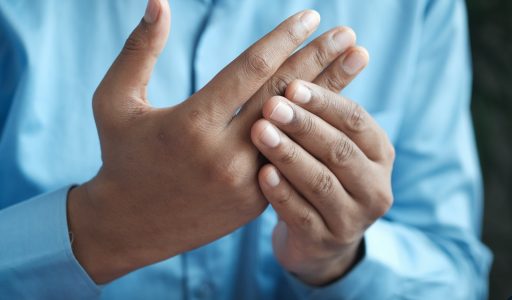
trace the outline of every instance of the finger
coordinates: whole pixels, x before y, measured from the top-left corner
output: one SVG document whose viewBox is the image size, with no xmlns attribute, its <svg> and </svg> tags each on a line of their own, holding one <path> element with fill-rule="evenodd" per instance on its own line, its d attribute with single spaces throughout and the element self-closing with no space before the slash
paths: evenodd
<svg viewBox="0 0 512 300">
<path fill-rule="evenodd" d="M 119 55 L 110 68 L 98 89 L 101 93 L 111 94 L 116 97 L 107 97 L 111 102 L 120 99 L 117 101 L 126 101 L 126 99 L 133 99 L 141 101 L 146 101 L 146 87 L 157 59 L 167 40 L 170 29 L 170 10 L 168 2 L 163 0 L 149 0 L 145 15 L 144 17 L 129 37 Z M 121 105 L 114 103 L 115 107 L 124 107 L 126 104 Z M 119 97 L 118 94 L 123 94 L 130 97 Z"/>
<path fill-rule="evenodd" d="M 306 10 L 290 17 L 253 45 L 227 66 L 193 97 L 193 100 L 198 100 L 200 106 L 213 114 L 221 116 L 223 121 L 226 125 L 232 118 L 235 113 L 275 72 L 279 67 L 299 45 L 303 43 L 316 29 L 320 20 L 319 14 L 311 10 Z"/>
<path fill-rule="evenodd" d="M 244 107 L 234 120 L 235 123 L 246 124 L 252 125 L 260 115 L 262 103 L 271 97 L 277 95 L 283 95 L 287 86 L 295 79 L 301 79 L 307 81 L 311 81 L 317 77 L 328 65 L 348 49 L 355 44 L 355 34 L 350 28 L 344 27 L 338 27 L 323 34 L 310 43 L 305 47 L 292 55 L 262 87 L 258 91 Z"/>
<path fill-rule="evenodd" d="M 270 164 L 263 166 L 259 173 L 259 181 L 260 187 L 265 197 L 272 206 L 280 218 L 288 225 L 291 230 L 299 230 L 305 232 L 319 231 L 323 228 L 325 228 L 325 224 L 321 217 L 314 207 L 303 198 L 289 183 L 286 179 L 281 176 L 276 168 Z"/>
<path fill-rule="evenodd" d="M 394 156 L 392 146 L 384 131 L 374 120 L 360 105 L 324 88 L 314 84 L 302 81 L 294 81 L 288 88 L 286 92 L 286 97 L 298 105 L 324 120 L 347 135 L 364 153 L 370 159 L 377 162 L 391 162 Z"/>
<path fill-rule="evenodd" d="M 266 120 L 258 120 L 251 129 L 251 138 L 254 144 L 260 151 L 273 165 L 277 167 L 280 171 L 296 189 L 303 196 L 319 211 L 329 228 L 339 225 L 339 217 L 345 209 L 349 209 L 353 201 L 346 201 L 351 199 L 332 172 L 305 150 L 290 139 L 273 125 Z"/>
<path fill-rule="evenodd" d="M 314 81 L 312 82 L 333 92 L 338 93 L 348 85 L 366 66 L 369 60 L 369 55 L 365 48 L 359 47 L 353 47 L 348 50 L 320 74 Z"/>
<path fill-rule="evenodd" d="M 368 159 L 355 143 L 342 132 L 332 126 L 317 116 L 292 103 L 283 97 L 276 96 L 268 100 L 263 107 L 263 116 L 284 132 L 303 148 L 318 160 L 324 164 L 338 178 L 342 185 L 350 194 L 359 196 L 364 195 L 365 197 L 375 184 L 372 182 L 375 178 L 371 175 L 375 172 L 375 164 Z"/>
</svg>

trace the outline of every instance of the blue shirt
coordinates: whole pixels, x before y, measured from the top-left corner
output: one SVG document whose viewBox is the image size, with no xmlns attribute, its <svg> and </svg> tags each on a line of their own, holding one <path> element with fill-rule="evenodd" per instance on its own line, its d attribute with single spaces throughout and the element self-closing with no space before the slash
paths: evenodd
<svg viewBox="0 0 512 300">
<path fill-rule="evenodd" d="M 146 0 L 37 1 L 21 0 L 3 0 L 0 7 L 0 299 L 387 299 L 391 298 L 452 299 L 484 299 L 487 294 L 487 277 L 492 255 L 479 239 L 482 208 L 481 180 L 473 137 L 469 108 L 471 78 L 465 7 L 463 0 L 282 0 L 172 0 L 172 32 L 149 85 L 149 99 L 158 107 L 176 105 L 208 82 L 218 71 L 247 47 L 289 15 L 306 8 L 316 9 L 323 17 L 318 34 L 339 24 L 354 27 L 359 43 L 368 49 L 372 57 L 369 67 L 343 92 L 367 109 L 387 132 L 397 150 L 392 182 L 395 202 L 390 211 L 367 230 L 364 238 L 365 250 L 361 261 L 344 277 L 324 287 L 308 287 L 281 268 L 272 254 L 271 233 L 276 221 L 275 212 L 270 208 L 248 225 L 208 245 L 136 271 L 104 286 L 96 285 L 73 256 L 66 220 L 66 196 L 70 186 L 90 179 L 100 167 L 100 148 L 91 109 L 92 94 L 131 31 L 142 17 Z"/>
</svg>

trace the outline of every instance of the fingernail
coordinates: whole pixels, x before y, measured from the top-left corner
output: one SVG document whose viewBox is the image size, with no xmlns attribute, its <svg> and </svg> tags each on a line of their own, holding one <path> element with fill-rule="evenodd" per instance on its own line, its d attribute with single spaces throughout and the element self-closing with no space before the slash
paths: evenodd
<svg viewBox="0 0 512 300">
<path fill-rule="evenodd" d="M 280 182 L 280 178 L 274 168 L 271 168 L 271 169 L 267 175 L 266 178 L 266 182 L 269 186 L 273 187 L 277 187 L 278 186 Z"/>
<path fill-rule="evenodd" d="M 298 84 L 292 99 L 293 101 L 304 104 L 310 101 L 311 97 L 311 92 L 308 88 L 301 84 Z"/>
<path fill-rule="evenodd" d="M 280 138 L 278 133 L 275 128 L 271 125 L 269 123 L 263 131 L 260 136 L 260 141 L 267 146 L 273 148 L 277 146 L 280 142 Z"/>
<path fill-rule="evenodd" d="M 366 62 L 366 56 L 360 51 L 354 51 L 347 56 L 343 62 L 342 67 L 345 72 L 350 75 L 353 75 L 360 71 L 364 66 Z"/>
<path fill-rule="evenodd" d="M 332 38 L 336 49 L 339 52 L 344 52 L 349 46 L 355 42 L 355 35 L 352 30 L 341 30 L 343 31 L 336 32 Z"/>
<path fill-rule="evenodd" d="M 301 15 L 300 20 L 305 27 L 309 31 L 313 30 L 319 23 L 320 21 L 320 17 L 319 13 L 313 10 L 310 10 L 306 11 Z"/>
<path fill-rule="evenodd" d="M 293 118 L 293 112 L 292 108 L 288 105 L 282 102 L 279 102 L 275 107 L 271 114 L 270 115 L 270 119 L 271 119 L 280 123 L 285 124 L 290 123 Z"/>
<path fill-rule="evenodd" d="M 157 20 L 160 10 L 160 5 L 159 0 L 148 0 L 148 1 L 145 13 L 144 18 L 145 21 L 150 24 L 155 22 Z"/>
</svg>

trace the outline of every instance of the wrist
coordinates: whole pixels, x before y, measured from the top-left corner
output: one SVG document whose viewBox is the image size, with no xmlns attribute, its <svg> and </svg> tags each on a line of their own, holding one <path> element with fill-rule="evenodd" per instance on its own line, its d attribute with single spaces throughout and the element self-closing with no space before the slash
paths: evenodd
<svg viewBox="0 0 512 300">
<path fill-rule="evenodd" d="M 102 186 L 97 184 L 97 179 L 93 180 L 71 189 L 68 195 L 67 209 L 68 213 L 68 225 L 70 234 L 73 238 L 71 247 L 76 258 L 92 279 L 97 283 L 101 284 L 109 282 L 130 272 L 146 264 L 132 252 L 127 233 L 118 216 L 122 216 L 122 212 L 109 209 L 108 194 L 103 192 Z"/>
<path fill-rule="evenodd" d="M 307 284 L 313 286 L 324 286 L 336 281 L 344 276 L 362 259 L 363 246 L 362 239 L 340 251 L 339 254 L 331 258 L 323 260 L 317 263 L 306 271 L 294 274 L 298 279 Z"/>
</svg>

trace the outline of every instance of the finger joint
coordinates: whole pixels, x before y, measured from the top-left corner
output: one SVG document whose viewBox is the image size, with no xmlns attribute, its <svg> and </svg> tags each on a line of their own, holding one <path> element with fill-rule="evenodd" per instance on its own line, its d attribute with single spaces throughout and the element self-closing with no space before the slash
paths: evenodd
<svg viewBox="0 0 512 300">
<path fill-rule="evenodd" d="M 303 213 L 300 214 L 299 219 L 299 223 L 302 228 L 311 228 L 313 225 L 313 216 L 311 210 L 312 209 L 307 208 L 305 209 L 304 209 Z"/>
<path fill-rule="evenodd" d="M 293 196 L 293 193 L 291 189 L 287 188 L 285 189 L 280 191 L 278 195 L 277 196 L 277 203 L 281 206 L 285 206 L 289 204 Z"/>
<path fill-rule="evenodd" d="M 351 141 L 346 137 L 342 137 L 335 141 L 330 148 L 329 163 L 339 168 L 345 166 L 350 159 L 351 159 L 354 154 L 355 150 L 353 145 Z"/>
<path fill-rule="evenodd" d="M 270 79 L 269 84 L 269 94 L 272 95 L 284 95 L 284 93 L 288 85 L 292 80 L 292 79 L 284 75 L 280 74 L 276 74 Z"/>
<path fill-rule="evenodd" d="M 296 130 L 293 134 L 297 137 L 301 137 L 302 138 L 314 135 L 316 131 L 316 126 L 313 118 L 310 116 L 306 114 L 302 114 L 302 118 L 295 118 L 294 122 L 296 126 Z"/>
<path fill-rule="evenodd" d="M 138 53 L 148 48 L 148 41 L 146 37 L 144 35 L 140 34 L 136 31 L 130 35 L 126 41 L 122 50 L 124 54 L 130 55 L 133 53 Z"/>
<path fill-rule="evenodd" d="M 313 58 L 314 62 L 318 67 L 323 68 L 326 66 L 330 59 L 329 59 L 331 55 L 330 56 L 329 52 L 324 45 L 325 45 L 325 42 L 321 42 L 316 48 L 316 51 L 314 51 Z"/>
<path fill-rule="evenodd" d="M 298 45 L 302 43 L 303 38 L 303 34 L 302 34 L 297 30 L 296 26 L 288 26 L 286 29 L 286 35 L 289 41 L 294 45 Z"/>
<path fill-rule="evenodd" d="M 299 156 L 300 154 L 297 146 L 290 146 L 286 151 L 284 154 L 279 157 L 279 160 L 282 164 L 287 165 L 295 164 L 299 159 Z"/>
<path fill-rule="evenodd" d="M 262 79 L 272 73 L 272 68 L 270 63 L 270 59 L 268 54 L 261 52 L 252 51 L 247 53 L 244 60 L 245 64 L 245 68 L 248 74 L 258 77 L 258 79 Z"/>
<path fill-rule="evenodd" d="M 311 180 L 311 190 L 313 194 L 317 197 L 324 198 L 328 198 L 333 194 L 334 190 L 334 180 L 330 174 L 326 170 L 322 170 L 315 175 Z"/>
<path fill-rule="evenodd" d="M 352 131 L 352 132 L 359 133 L 363 131 L 366 127 L 366 113 L 364 109 L 358 104 L 355 102 L 351 101 L 349 105 L 348 106 L 348 116 L 347 121 L 348 129 Z"/>
<path fill-rule="evenodd" d="M 392 205 L 394 200 L 393 195 L 389 188 L 378 188 L 374 193 L 374 199 L 371 203 L 371 207 L 369 210 L 371 219 L 375 220 L 376 219 L 382 216 L 390 209 Z"/>
<path fill-rule="evenodd" d="M 327 74 L 326 74 L 324 83 L 326 88 L 332 91 L 337 93 L 338 92 L 345 87 L 348 83 L 346 78 L 338 72 L 331 72 Z"/>
</svg>

